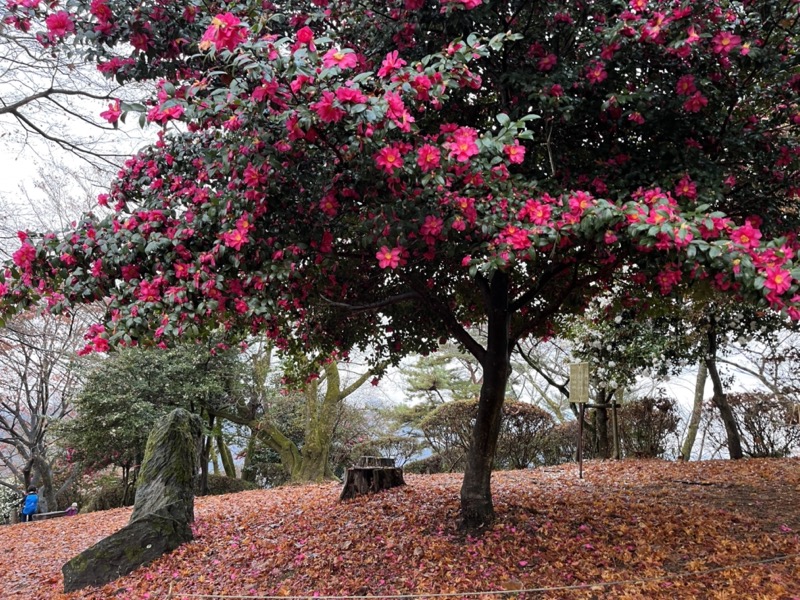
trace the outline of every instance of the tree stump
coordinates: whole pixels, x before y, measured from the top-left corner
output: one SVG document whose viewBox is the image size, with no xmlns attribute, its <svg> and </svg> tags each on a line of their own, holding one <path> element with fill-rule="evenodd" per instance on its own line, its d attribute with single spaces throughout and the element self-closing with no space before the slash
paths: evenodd
<svg viewBox="0 0 800 600">
<path fill-rule="evenodd" d="M 365 456 L 360 458 L 357 465 L 347 469 L 340 500 L 352 499 L 358 496 L 376 492 L 398 486 L 405 485 L 402 468 L 395 467 L 394 459 L 389 458 Z"/>
</svg>

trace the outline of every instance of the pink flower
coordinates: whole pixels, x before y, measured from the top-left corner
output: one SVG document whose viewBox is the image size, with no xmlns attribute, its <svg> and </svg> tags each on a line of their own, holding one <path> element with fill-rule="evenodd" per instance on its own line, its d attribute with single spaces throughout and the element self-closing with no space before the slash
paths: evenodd
<svg viewBox="0 0 800 600">
<path fill-rule="evenodd" d="M 343 104 L 347 103 L 352 104 L 363 104 L 368 102 L 367 96 L 357 89 L 346 87 L 340 87 L 335 90 L 336 99 Z"/>
<path fill-rule="evenodd" d="M 582 215 L 588 208 L 594 204 L 594 200 L 590 193 L 579 191 L 573 194 L 569 199 L 569 204 L 570 212 L 576 215 Z"/>
<path fill-rule="evenodd" d="M 343 50 L 338 48 L 331 48 L 323 57 L 323 66 L 326 70 L 337 66 L 341 69 L 349 69 L 354 68 L 357 64 L 357 58 L 354 52 L 348 49 Z"/>
<path fill-rule="evenodd" d="M 604 68 L 604 64 L 601 62 L 596 62 L 588 71 L 586 76 L 588 81 L 592 84 L 599 84 L 607 78 L 607 73 Z"/>
<path fill-rule="evenodd" d="M 549 71 L 553 69 L 557 63 L 557 55 L 550 53 L 540 59 L 537 64 L 537 69 L 541 71 Z"/>
<path fill-rule="evenodd" d="M 143 302 L 157 302 L 160 300 L 161 296 L 160 286 L 158 281 L 148 282 L 150 281 L 142 281 L 139 285 L 136 292 L 136 297 Z"/>
<path fill-rule="evenodd" d="M 386 246 L 382 246 L 380 250 L 376 253 L 376 257 L 378 260 L 380 268 L 384 269 L 389 268 L 393 269 L 400 265 L 401 259 L 402 249 L 398 247 L 390 249 Z"/>
<path fill-rule="evenodd" d="M 526 220 L 535 224 L 536 225 L 547 225 L 551 219 L 552 209 L 549 205 L 533 199 L 529 199 L 521 210 L 518 216 L 520 220 Z"/>
<path fill-rule="evenodd" d="M 441 218 L 430 215 L 428 215 L 420 229 L 421 235 L 425 237 L 436 237 L 441 233 L 443 226 L 443 221 Z"/>
<path fill-rule="evenodd" d="M 117 123 L 121 115 L 121 108 L 120 101 L 118 98 L 115 102 L 108 105 L 108 110 L 101 112 L 100 116 L 107 121 L 112 124 Z"/>
<path fill-rule="evenodd" d="M 696 91 L 696 88 L 694 76 L 690 75 L 684 75 L 678 79 L 676 86 L 676 91 L 678 95 L 688 96 L 692 94 Z"/>
<path fill-rule="evenodd" d="M 716 34 L 712 40 L 713 48 L 713 53 L 727 55 L 734 49 L 741 44 L 741 37 L 733 34 L 728 31 L 723 31 Z"/>
<path fill-rule="evenodd" d="M 384 78 L 390 75 L 407 64 L 405 60 L 400 59 L 396 50 L 387 54 L 383 61 L 381 66 L 377 73 L 378 76 Z"/>
<path fill-rule="evenodd" d="M 328 91 L 324 91 L 322 94 L 322 99 L 317 102 L 310 105 L 310 108 L 315 111 L 323 122 L 338 122 L 346 115 L 346 111 L 343 109 L 334 105 L 336 98 L 332 92 Z"/>
<path fill-rule="evenodd" d="M 708 100 L 700 92 L 696 92 L 686 100 L 683 105 L 684 110 L 695 113 L 700 111 L 704 107 L 708 104 Z"/>
<path fill-rule="evenodd" d="M 516 250 L 523 250 L 528 248 L 531 244 L 528 231 L 520 228 L 513 225 L 509 225 L 503 229 L 499 237 L 501 242 L 509 245 Z"/>
<path fill-rule="evenodd" d="M 507 157 L 510 163 L 516 164 L 520 164 L 524 161 L 525 151 L 525 147 L 519 144 L 519 140 L 514 140 L 514 145 L 506 145 L 503 150 Z"/>
<path fill-rule="evenodd" d="M 48 36 L 50 40 L 52 40 L 65 37 L 66 35 L 75 31 L 75 26 L 69 14 L 65 11 L 60 11 L 50 15 L 45 19 L 45 23 L 48 30 Z"/>
<path fill-rule="evenodd" d="M 314 35 L 313 30 L 306 26 L 298 30 L 296 35 L 297 41 L 301 44 L 306 45 L 311 52 L 315 52 L 316 50 L 314 43 Z"/>
<path fill-rule="evenodd" d="M 776 266 L 774 267 L 768 267 L 766 271 L 765 277 L 764 287 L 772 291 L 777 294 L 781 294 L 787 291 L 791 286 L 793 281 L 789 271 Z"/>
<path fill-rule="evenodd" d="M 682 278 L 682 273 L 677 265 L 671 264 L 673 265 L 666 265 L 663 271 L 662 271 L 656 276 L 656 280 L 659 285 L 661 293 L 664 295 L 669 294 L 674 286 L 680 282 Z"/>
<path fill-rule="evenodd" d="M 226 13 L 215 16 L 201 39 L 198 47 L 202 50 L 208 50 L 213 44 L 218 52 L 223 49 L 231 51 L 246 40 L 249 32 L 239 19 L 231 13 Z"/>
<path fill-rule="evenodd" d="M 417 156 L 417 164 L 423 172 L 428 172 L 440 166 L 441 152 L 438 148 L 429 144 L 425 144 L 418 149 Z"/>
<path fill-rule="evenodd" d="M 250 241 L 245 230 L 237 229 L 225 232 L 220 236 L 225 245 L 238 251 L 242 249 L 242 245 Z"/>
<path fill-rule="evenodd" d="M 758 247 L 761 236 L 761 232 L 748 222 L 744 225 L 736 229 L 731 232 L 731 240 L 736 244 L 750 249 Z"/>
<path fill-rule="evenodd" d="M 697 189 L 695 184 L 687 174 L 679 182 L 675 190 L 675 196 L 680 197 L 685 197 L 691 200 L 697 199 Z"/>
<path fill-rule="evenodd" d="M 404 165 L 402 156 L 398 148 L 391 146 L 381 149 L 375 156 L 376 165 L 390 175 L 392 175 L 396 169 L 400 168 Z"/>
<path fill-rule="evenodd" d="M 92 339 L 91 345 L 92 344 L 95 352 L 107 352 L 109 349 L 109 343 L 107 339 L 99 336 Z"/>
<path fill-rule="evenodd" d="M 459 127 L 453 134 L 451 140 L 445 143 L 445 147 L 450 150 L 448 158 L 454 158 L 459 162 L 468 162 L 471 156 L 478 154 L 480 150 L 476 142 L 478 135 L 474 129 L 467 127 Z"/>
<path fill-rule="evenodd" d="M 12 258 L 13 262 L 22 269 L 26 271 L 31 267 L 36 255 L 36 250 L 31 244 L 26 242 L 15 252 L 13 253 Z"/>
</svg>

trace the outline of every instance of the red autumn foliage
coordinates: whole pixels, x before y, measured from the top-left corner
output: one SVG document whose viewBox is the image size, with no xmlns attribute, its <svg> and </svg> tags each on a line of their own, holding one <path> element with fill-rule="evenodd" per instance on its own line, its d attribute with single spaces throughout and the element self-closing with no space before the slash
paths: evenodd
<svg viewBox="0 0 800 600">
<path fill-rule="evenodd" d="M 757 460 L 672 463 L 657 461 L 588 462 L 583 480 L 578 480 L 576 465 L 496 473 L 493 482 L 498 519 L 482 537 L 462 536 L 455 527 L 460 475 L 407 476 L 408 486 L 343 503 L 338 501 L 339 487 L 335 484 L 285 488 L 196 499 L 196 540 L 132 574 L 102 588 L 63 595 L 60 567 L 67 559 L 126 523 L 131 509 L 121 509 L 2 528 L 0 587 L 4 599 L 191 599 L 196 593 L 215 596 L 385 595 L 560 588 L 544 593 L 482 596 L 486 598 L 721 598 L 800 599 L 800 511 L 796 496 L 800 481 L 800 459 Z"/>
</svg>

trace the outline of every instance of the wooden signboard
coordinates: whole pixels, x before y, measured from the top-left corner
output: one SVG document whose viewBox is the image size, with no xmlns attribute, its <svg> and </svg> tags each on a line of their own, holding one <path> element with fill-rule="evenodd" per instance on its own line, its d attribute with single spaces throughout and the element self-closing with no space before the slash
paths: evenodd
<svg viewBox="0 0 800 600">
<path fill-rule="evenodd" d="M 576 403 L 581 404 L 589 402 L 589 363 L 584 362 L 578 363 L 570 364 L 569 403 Z"/>
</svg>

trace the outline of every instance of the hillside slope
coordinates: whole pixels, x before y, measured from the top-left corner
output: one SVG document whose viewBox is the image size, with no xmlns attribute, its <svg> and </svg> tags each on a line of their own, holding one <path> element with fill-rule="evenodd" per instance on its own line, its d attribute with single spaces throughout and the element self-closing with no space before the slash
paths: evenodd
<svg viewBox="0 0 800 600">
<path fill-rule="evenodd" d="M 343 503 L 338 502 L 339 486 L 334 484 L 242 493 L 196 500 L 196 541 L 103 588 L 63 595 L 60 568 L 67 559 L 127 523 L 129 508 L 0 528 L 0 596 L 5 599 L 135 599 L 341 595 L 388 596 L 406 594 L 460 593 L 453 598 L 699 598 L 800 599 L 800 459 L 673 463 L 654 461 L 589 462 L 585 466 L 585 478 L 579 481 L 575 465 L 495 474 L 493 485 L 498 522 L 480 538 L 464 537 L 456 529 L 460 475 L 408 476 L 405 487 Z M 459 595 L 463 592 L 560 588 L 514 595 Z"/>
</svg>

